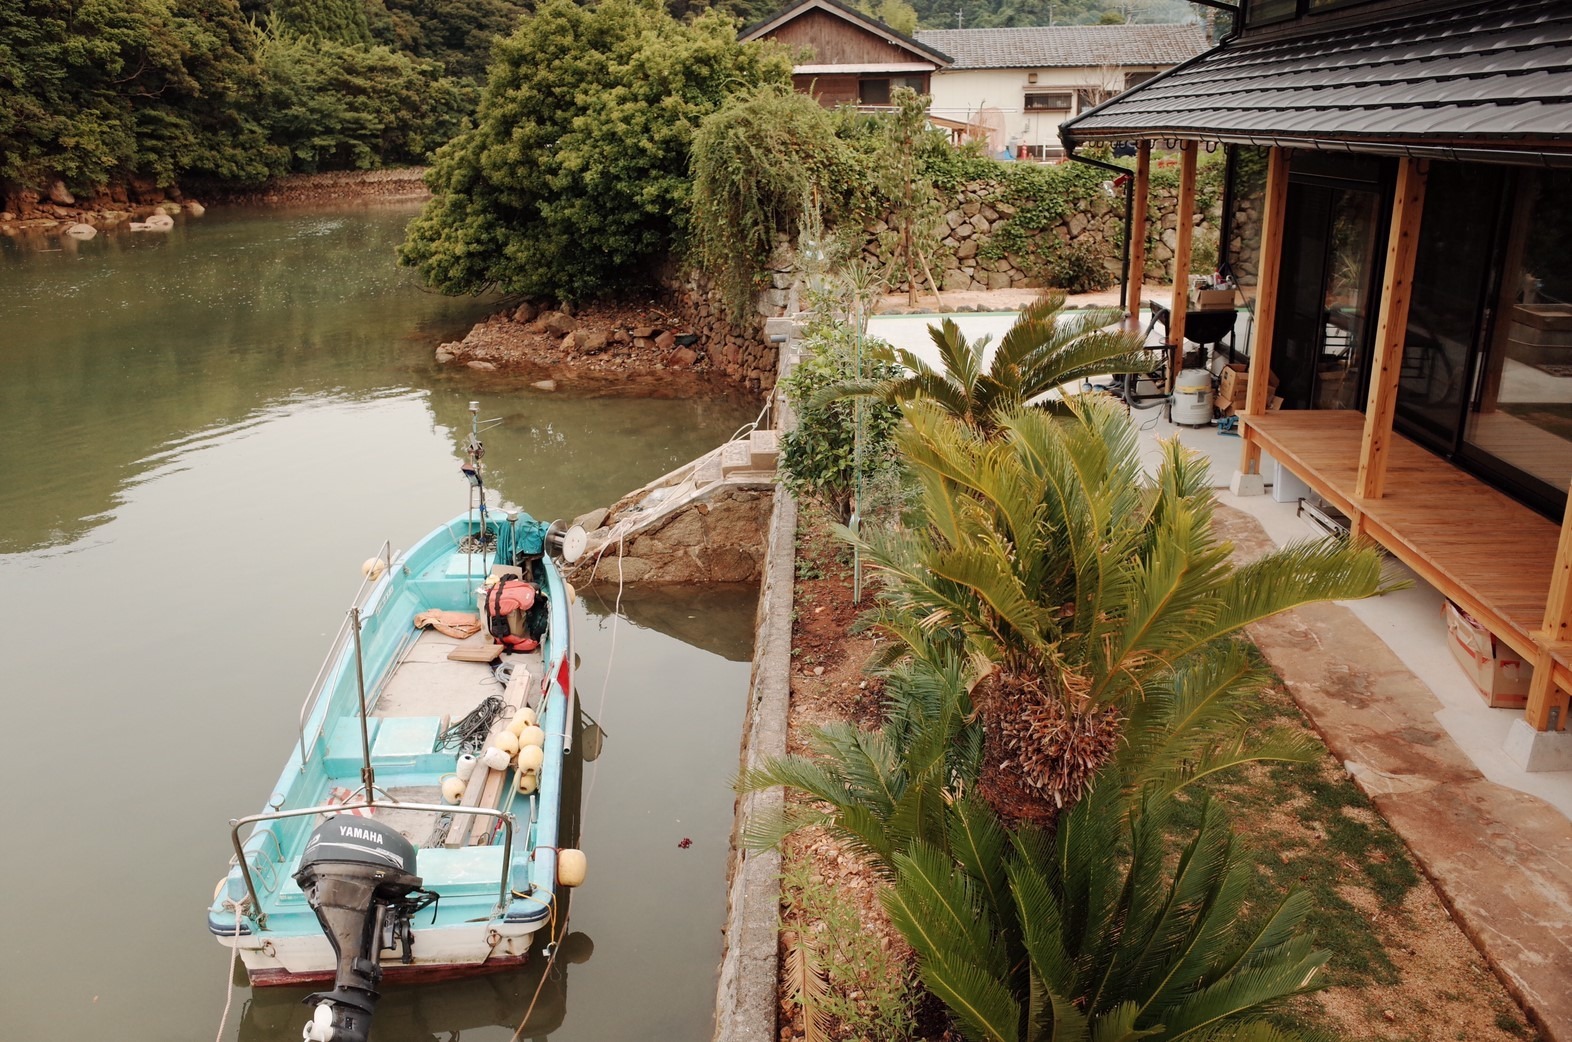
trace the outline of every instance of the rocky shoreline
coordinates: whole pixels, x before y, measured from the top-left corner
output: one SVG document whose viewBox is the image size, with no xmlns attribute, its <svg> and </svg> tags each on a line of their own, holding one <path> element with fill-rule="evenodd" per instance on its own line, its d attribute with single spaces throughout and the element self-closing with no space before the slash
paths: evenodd
<svg viewBox="0 0 1572 1042">
<path fill-rule="evenodd" d="M 653 299 L 580 306 L 543 307 L 529 301 L 503 310 L 476 324 L 462 340 L 443 343 L 435 350 L 437 363 L 520 376 L 537 389 L 608 397 L 675 398 L 731 396 L 745 391 L 715 364 L 702 337 L 679 316 L 672 305 Z"/>
<path fill-rule="evenodd" d="M 131 220 L 133 230 L 142 230 L 135 225 L 163 216 L 201 216 L 209 205 L 298 205 L 360 201 L 371 203 L 419 200 L 430 196 L 423 179 L 427 168 L 418 167 L 379 170 L 334 172 L 286 177 L 249 190 L 216 189 L 201 193 L 206 202 L 200 202 L 177 187 L 164 188 L 140 182 L 110 187 L 90 196 L 76 197 L 60 180 L 53 183 L 47 191 L 19 189 L 7 194 L 0 210 L 0 233 L 58 230 L 63 224 L 72 236 L 89 239 L 98 230 Z"/>
</svg>

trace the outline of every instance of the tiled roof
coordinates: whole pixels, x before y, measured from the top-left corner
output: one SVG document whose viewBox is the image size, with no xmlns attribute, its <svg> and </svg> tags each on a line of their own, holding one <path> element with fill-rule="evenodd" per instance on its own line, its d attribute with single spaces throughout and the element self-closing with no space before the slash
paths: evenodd
<svg viewBox="0 0 1572 1042">
<path fill-rule="evenodd" d="M 1270 144 L 1345 142 L 1372 145 L 1486 147 L 1515 143 L 1517 147 L 1572 152 L 1572 5 L 1563 0 L 1519 0 L 1513 3 L 1479 3 L 1426 12 L 1424 17 L 1345 27 L 1312 35 L 1274 36 L 1258 43 L 1243 41 L 1218 48 L 1192 64 L 1167 72 L 1064 124 L 1061 135 L 1070 147 L 1093 140 L 1165 137 Z"/>
<path fill-rule="evenodd" d="M 920 41 L 955 58 L 954 70 L 992 68 L 1036 68 L 1066 66 L 1174 65 L 1194 57 L 1206 50 L 1205 33 L 1199 24 L 1129 25 L 920 30 L 914 35 Z"/>
</svg>

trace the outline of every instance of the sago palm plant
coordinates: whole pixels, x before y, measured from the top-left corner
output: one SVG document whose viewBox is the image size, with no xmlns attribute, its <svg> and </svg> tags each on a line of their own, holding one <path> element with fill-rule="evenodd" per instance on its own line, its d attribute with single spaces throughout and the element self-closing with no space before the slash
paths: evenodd
<svg viewBox="0 0 1572 1042">
<path fill-rule="evenodd" d="M 931 401 L 908 402 L 899 447 L 921 486 L 919 513 L 927 524 L 864 535 L 860 547 L 883 581 L 878 621 L 912 645 L 922 642 L 949 649 L 971 662 L 971 698 L 986 735 L 979 787 L 1004 819 L 1046 825 L 1083 794 L 1117 749 L 1147 696 L 1170 690 L 1177 670 L 1207 668 L 1219 646 L 1251 623 L 1307 602 L 1368 596 L 1383 589 L 1377 552 L 1345 541 L 1321 540 L 1293 544 L 1238 567 L 1212 529 L 1212 496 L 1205 463 L 1170 441 L 1154 478 L 1145 477 L 1134 430 L 1116 402 L 1088 396 L 1069 400 L 1062 420 L 1028 408 L 1002 414 L 998 434 L 987 438 Z"/>
<path fill-rule="evenodd" d="M 845 722 L 818 729 L 809 739 L 810 754 L 778 757 L 741 775 L 738 786 L 745 792 L 784 785 L 809 795 L 813 803 L 787 803 L 779 814 L 750 821 L 743 837 L 754 848 L 768 847 L 805 825 L 823 825 L 887 874 L 893 870 L 894 857 L 919 842 L 947 850 L 952 803 L 976 780 L 982 737 L 971 716 L 962 663 L 955 654 L 938 651 L 934 660 L 913 656 L 883 672 L 886 709 L 883 727 L 873 732 Z"/>
<path fill-rule="evenodd" d="M 945 318 L 938 327 L 928 327 L 943 368 L 936 369 L 907 349 L 886 349 L 886 360 L 900 364 L 906 372 L 888 379 L 841 385 L 832 394 L 869 394 L 892 404 L 923 397 L 973 428 L 992 433 L 1005 415 L 1066 385 L 1076 386 L 1096 375 L 1146 372 L 1152 368 L 1151 357 L 1141 349 L 1142 334 L 1116 329 L 1118 313 L 1107 309 L 1064 313 L 1065 294 L 1053 290 L 1022 309 L 1017 322 L 1002 337 L 992 359 L 986 359 L 991 336 L 969 341 L 952 319 Z"/>
<path fill-rule="evenodd" d="M 1307 1037 L 1272 1022 L 1286 999 L 1311 988 L 1328 955 L 1314 950 L 1302 926 L 1308 907 L 1305 895 L 1296 892 L 1251 915 L 1247 905 L 1252 869 L 1248 855 L 1236 842 L 1219 808 L 1206 804 L 1197 831 L 1182 845 L 1170 841 L 1173 794 L 1153 787 L 1128 800 L 1114 778 L 1061 817 L 1051 839 L 1030 827 L 1008 835 L 998 827 L 985 842 L 1003 852 L 988 876 L 922 842 L 896 857 L 895 881 L 882 895 L 892 919 L 918 955 L 922 981 L 953 1013 L 972 1042 L 1076 1042 L 1148 1039 L 1166 1042 L 1286 1042 Z"/>
</svg>

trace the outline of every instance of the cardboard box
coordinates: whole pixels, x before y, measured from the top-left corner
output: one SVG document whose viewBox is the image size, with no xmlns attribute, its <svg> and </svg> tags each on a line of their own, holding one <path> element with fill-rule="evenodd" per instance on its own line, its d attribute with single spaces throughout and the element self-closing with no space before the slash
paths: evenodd
<svg viewBox="0 0 1572 1042">
<path fill-rule="evenodd" d="M 1443 602 L 1442 612 L 1448 628 L 1448 643 L 1456 659 L 1481 693 L 1490 707 L 1525 708 L 1533 669 L 1474 619 L 1451 602 Z"/>
<path fill-rule="evenodd" d="M 1235 305 L 1237 290 L 1230 288 L 1228 289 L 1193 289 L 1190 294 L 1190 302 L 1194 309 L 1199 310 L 1232 309 Z"/>
<path fill-rule="evenodd" d="M 1213 402 L 1215 410 L 1218 416 L 1225 417 L 1234 415 L 1236 411 L 1235 403 L 1230 399 L 1225 397 L 1219 393 L 1214 395 Z"/>
<path fill-rule="evenodd" d="M 1248 391 L 1248 365 L 1244 363 L 1228 363 L 1221 372 L 1218 392 L 1220 396 L 1230 400 L 1235 406 L 1242 406 Z M 1274 373 L 1270 373 L 1268 381 L 1269 398 L 1271 391 L 1275 390 L 1278 384 L 1278 379 Z"/>
</svg>

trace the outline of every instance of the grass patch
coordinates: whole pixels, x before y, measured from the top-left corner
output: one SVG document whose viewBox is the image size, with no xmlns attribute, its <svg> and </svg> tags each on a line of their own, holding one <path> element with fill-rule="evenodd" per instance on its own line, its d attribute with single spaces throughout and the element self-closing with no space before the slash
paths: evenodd
<svg viewBox="0 0 1572 1042">
<path fill-rule="evenodd" d="M 1324 980 L 1330 986 L 1398 983 L 1399 975 L 1374 920 L 1405 916 L 1404 901 L 1422 878 L 1402 841 L 1328 752 L 1312 764 L 1260 764 L 1223 773 L 1206 786 L 1206 792 L 1229 809 L 1238 835 L 1256 854 L 1259 899 L 1252 904 L 1256 918 L 1264 914 L 1272 899 L 1296 887 L 1311 894 L 1313 909 L 1307 920 L 1319 947 L 1332 952 Z M 1279 682 L 1249 704 L 1243 723 L 1248 732 L 1257 734 L 1286 727 L 1309 731 L 1300 710 Z M 1200 799 L 1191 799 L 1187 811 L 1198 823 Z"/>
</svg>

